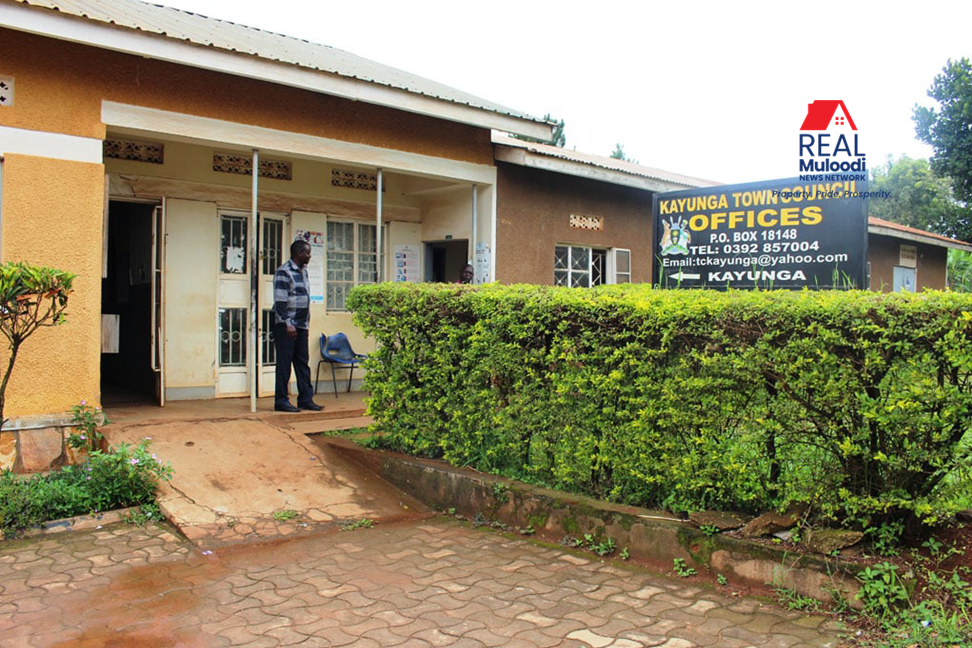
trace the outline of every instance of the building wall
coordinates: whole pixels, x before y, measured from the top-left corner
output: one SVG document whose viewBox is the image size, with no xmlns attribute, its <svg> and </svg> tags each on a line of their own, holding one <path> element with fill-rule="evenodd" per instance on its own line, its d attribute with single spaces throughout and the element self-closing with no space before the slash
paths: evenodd
<svg viewBox="0 0 972 648">
<path fill-rule="evenodd" d="M 652 204 L 650 192 L 551 172 L 497 162 L 497 214 L 496 279 L 503 283 L 520 283 L 553 284 L 555 245 L 570 244 L 603 248 L 617 247 L 631 250 L 632 282 L 651 282 Z M 602 216 L 604 225 L 600 232 L 569 227 L 570 214 Z"/>
<path fill-rule="evenodd" d="M 103 100 L 360 144 L 491 169 L 492 153 L 489 130 L 282 86 L 138 57 L 0 28 L 0 75 L 15 78 L 15 103 L 0 109 L 0 126 L 100 140 L 107 136 L 101 118 Z M 23 260 L 55 266 L 79 274 L 66 326 L 41 331 L 25 345 L 8 392 L 8 415 L 61 414 L 83 398 L 95 403 L 100 392 L 100 347 L 101 277 L 106 165 L 9 154 L 3 164 L 2 260 Z M 188 397 L 212 393 L 217 366 L 215 334 L 219 208 L 249 209 L 250 178 L 213 172 L 210 148 L 167 140 L 165 165 L 108 160 L 112 196 L 158 199 L 167 196 L 167 383 L 169 388 Z M 330 164 L 323 161 L 294 160 L 294 181 L 261 180 L 261 211 L 316 212 L 291 218 L 290 228 L 324 230 L 325 217 L 374 219 L 375 192 L 330 186 Z M 384 200 L 387 221 L 418 223 L 428 200 L 409 196 L 410 190 L 444 181 L 388 174 Z M 327 313 L 315 306 L 312 348 L 321 332 L 345 331 L 356 346 L 369 349 L 346 313 Z M 442 212 L 465 212 L 463 201 L 443 200 Z M 409 242 L 418 235 L 414 227 L 407 231 Z"/>
<path fill-rule="evenodd" d="M 101 101 L 105 100 L 218 119 L 489 165 L 493 159 L 489 130 L 301 90 L 60 41 L 0 28 L 0 74 L 15 77 L 15 105 L 0 111 L 1 125 L 104 139 L 105 128 L 101 121 Z"/>
<path fill-rule="evenodd" d="M 77 274 L 64 325 L 37 330 L 21 347 L 7 391 L 4 415 L 8 418 L 27 415 L 66 411 L 83 399 L 91 400 L 99 393 L 101 260 L 104 173 L 102 165 L 75 162 L 8 153 L 3 161 L 2 230 L 2 261 L 24 261 L 36 265 L 53 267 Z M 5 369 L 8 358 L 6 344 L 0 350 L 0 361 Z"/>
<path fill-rule="evenodd" d="M 917 247 L 917 265 L 915 275 L 917 291 L 928 289 L 944 289 L 946 285 L 947 248 L 875 234 L 868 234 L 868 257 L 871 268 L 870 289 L 879 291 L 890 292 L 893 288 L 893 268 L 900 265 L 900 246 L 903 244 Z"/>
</svg>

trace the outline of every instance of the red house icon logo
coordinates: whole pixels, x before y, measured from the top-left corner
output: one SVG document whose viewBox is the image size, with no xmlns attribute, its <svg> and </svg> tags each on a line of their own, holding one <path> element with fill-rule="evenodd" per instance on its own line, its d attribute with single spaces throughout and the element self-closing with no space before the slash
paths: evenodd
<svg viewBox="0 0 972 648">
<path fill-rule="evenodd" d="M 842 126 L 849 125 L 855 132 L 857 129 L 855 124 L 842 100 L 816 100 L 808 106 L 808 111 L 800 131 L 816 131 L 827 130 L 832 126 Z"/>
</svg>

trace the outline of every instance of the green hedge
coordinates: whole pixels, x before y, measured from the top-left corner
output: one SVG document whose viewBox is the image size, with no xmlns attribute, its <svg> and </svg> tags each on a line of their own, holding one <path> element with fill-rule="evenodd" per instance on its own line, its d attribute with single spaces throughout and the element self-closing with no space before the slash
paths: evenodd
<svg viewBox="0 0 972 648">
<path fill-rule="evenodd" d="M 577 290 L 533 286 L 487 287 L 383 284 L 356 288 L 348 299 L 358 325 L 379 344 L 368 362 L 369 409 L 389 446 L 403 451 L 620 502 L 680 511 L 715 508 L 756 512 L 807 501 L 817 515 L 842 521 L 930 520 L 968 504 L 970 466 L 969 429 L 972 418 L 972 297 L 958 293 L 886 294 L 870 292 L 664 291 L 636 285 Z"/>
</svg>

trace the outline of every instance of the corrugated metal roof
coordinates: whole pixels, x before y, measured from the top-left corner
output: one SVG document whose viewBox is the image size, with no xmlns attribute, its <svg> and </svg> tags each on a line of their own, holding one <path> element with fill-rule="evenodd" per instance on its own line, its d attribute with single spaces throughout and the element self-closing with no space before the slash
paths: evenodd
<svg viewBox="0 0 972 648">
<path fill-rule="evenodd" d="M 536 143 L 514 138 L 494 132 L 492 139 L 495 144 L 523 149 L 533 153 L 579 163 L 628 174 L 688 187 L 696 187 L 715 186 L 722 183 L 683 175 L 626 161 L 576 151 L 550 145 Z"/>
<path fill-rule="evenodd" d="M 134 0 L 16 0 L 26 5 L 53 10 L 64 14 L 199 45 L 257 57 L 398 89 L 433 98 L 539 123 L 545 121 L 442 84 L 356 55 L 333 47 L 176 9 Z"/>
<path fill-rule="evenodd" d="M 926 239 L 930 239 L 929 242 L 937 241 L 950 244 L 954 247 L 960 247 L 964 249 L 972 250 L 972 244 L 942 235 L 889 221 L 875 217 L 869 216 L 868 221 L 869 226 L 883 228 L 909 234 Z"/>
</svg>

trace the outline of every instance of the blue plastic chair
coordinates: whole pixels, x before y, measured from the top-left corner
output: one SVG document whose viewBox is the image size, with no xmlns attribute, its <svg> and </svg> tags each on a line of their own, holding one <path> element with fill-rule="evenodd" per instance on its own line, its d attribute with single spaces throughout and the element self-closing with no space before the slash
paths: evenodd
<svg viewBox="0 0 972 648">
<path fill-rule="evenodd" d="M 315 379 L 315 395 L 319 386 L 319 375 L 322 364 L 327 363 L 331 365 L 332 373 L 332 381 L 334 389 L 335 399 L 338 395 L 336 381 L 336 368 L 350 368 L 347 391 L 350 392 L 354 369 L 368 356 L 354 352 L 345 333 L 337 333 L 329 337 L 322 333 L 320 340 L 320 349 L 321 359 L 318 364 Z"/>
</svg>

